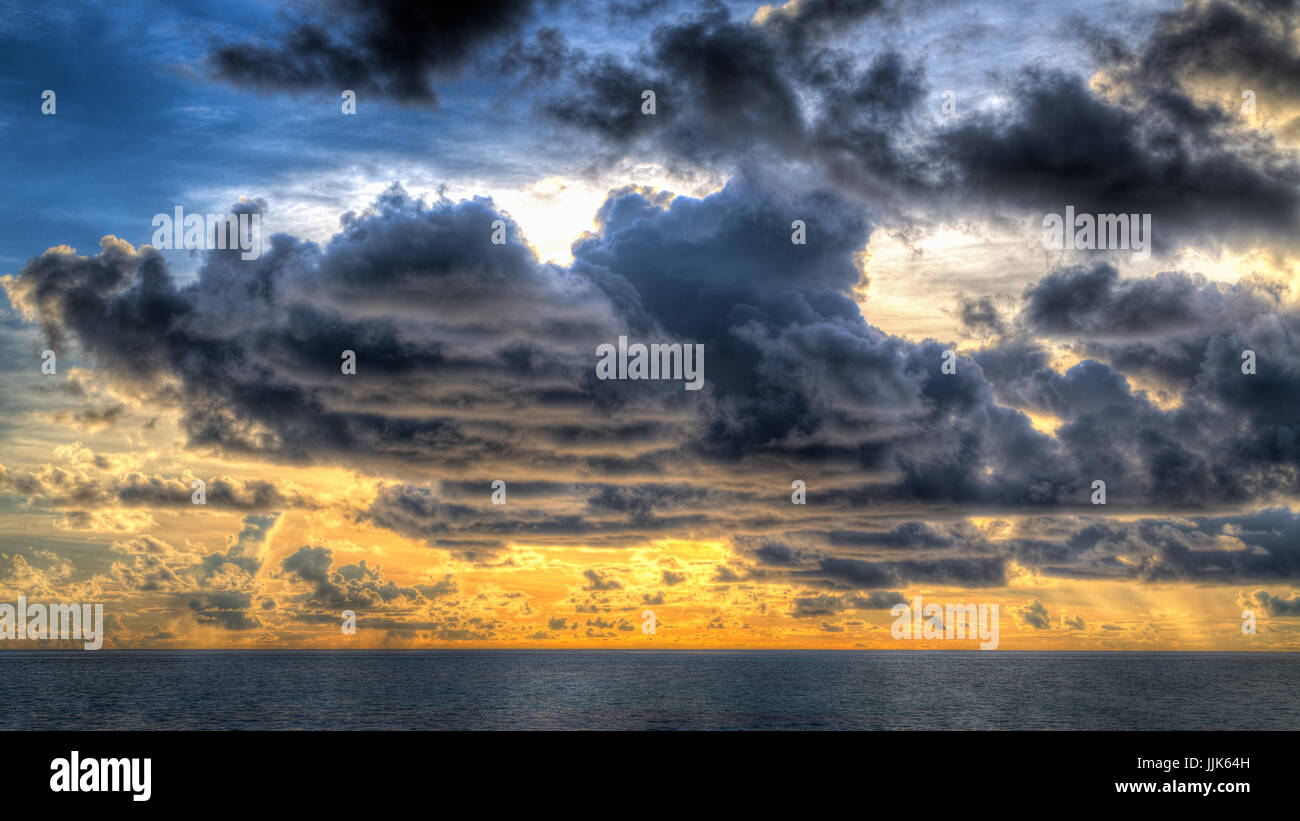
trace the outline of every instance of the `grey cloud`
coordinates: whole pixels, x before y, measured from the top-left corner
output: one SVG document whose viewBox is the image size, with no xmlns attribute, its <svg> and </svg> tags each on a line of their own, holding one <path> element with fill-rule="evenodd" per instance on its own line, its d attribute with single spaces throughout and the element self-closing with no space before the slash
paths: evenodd
<svg viewBox="0 0 1300 821">
<path fill-rule="evenodd" d="M 531 17 L 535 5 L 532 0 L 487 0 L 468 6 L 424 3 L 417 0 L 382 0 L 376 3 L 359 0 L 330 0 L 311 10 L 311 21 L 297 24 L 277 42 L 250 41 L 220 45 L 206 59 L 217 76 L 237 85 L 267 90 L 306 91 L 325 89 L 337 94 L 344 88 L 404 103 L 429 105 L 438 101 L 432 79 L 453 76 L 468 65 L 480 50 L 513 34 Z"/>
</svg>

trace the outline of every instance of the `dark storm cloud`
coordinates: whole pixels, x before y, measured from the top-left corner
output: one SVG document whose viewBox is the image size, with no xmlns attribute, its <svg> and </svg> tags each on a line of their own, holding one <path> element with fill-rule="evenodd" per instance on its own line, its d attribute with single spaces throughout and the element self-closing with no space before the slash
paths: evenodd
<svg viewBox="0 0 1300 821">
<path fill-rule="evenodd" d="M 491 561 L 512 541 L 526 541 L 540 544 L 583 543 L 615 546 L 655 537 L 659 534 L 697 528 L 713 528 L 718 525 L 706 501 L 713 496 L 703 491 L 688 493 L 674 503 L 681 511 L 670 516 L 617 506 L 607 507 L 589 505 L 583 492 L 592 486 L 586 484 L 557 486 L 555 492 L 530 504 L 511 503 L 501 506 L 490 504 L 488 491 L 480 491 L 475 498 L 451 502 L 441 487 L 400 484 L 382 484 L 375 499 L 363 510 L 356 511 L 356 519 L 383 527 L 438 548 L 450 550 L 471 561 Z M 686 503 L 687 497 L 703 500 L 699 505 Z M 653 495 L 653 490 L 635 491 L 637 495 Z M 604 486 L 611 495 L 623 490 Z"/>
<path fill-rule="evenodd" d="M 125 559 L 112 561 L 107 577 L 121 590 L 132 592 L 168 591 L 189 593 L 188 606 L 199 614 L 199 620 L 218 623 L 231 629 L 248 629 L 259 626 L 256 619 L 243 615 L 252 594 L 246 591 L 264 563 L 272 530 L 280 517 L 279 513 L 245 515 L 242 521 L 243 527 L 231 540 L 225 551 L 200 555 L 189 546 L 182 550 L 152 537 L 144 536 L 113 543 L 111 550 Z M 261 610 L 271 610 L 275 605 L 262 600 Z"/>
<path fill-rule="evenodd" d="M 762 539 L 757 540 L 744 536 L 739 536 L 733 541 L 737 546 L 751 553 L 758 562 L 765 565 L 795 567 L 814 565 L 820 556 L 815 552 L 784 543 Z"/>
<path fill-rule="evenodd" d="M 148 475 L 133 473 L 117 476 L 108 471 L 98 475 L 49 465 L 38 471 L 11 470 L 0 464 L 0 491 L 25 497 L 27 504 L 51 509 L 82 508 L 191 508 L 194 491 L 191 481 L 177 476 Z M 206 479 L 206 503 L 211 509 L 237 512 L 294 509 L 311 509 L 319 506 L 317 501 L 288 486 L 281 487 L 264 480 L 243 481 L 226 476 Z"/>
<path fill-rule="evenodd" d="M 1071 269 L 1050 275 L 1027 292 L 1028 302 L 1021 320 L 1034 331 L 1076 340 L 1076 348 L 1108 363 L 1085 363 L 1061 377 L 1041 369 L 1014 375 L 999 385 L 999 393 L 1014 404 L 1044 409 L 1082 425 L 1102 423 L 1098 410 L 1113 418 L 1132 417 L 1132 444 L 1139 449 L 1155 448 L 1178 463 L 1204 465 L 1210 476 L 1191 482 L 1209 490 L 1203 500 L 1243 498 L 1267 493 L 1269 484 L 1285 495 L 1294 485 L 1291 467 L 1299 455 L 1291 443 L 1297 426 L 1293 409 L 1300 400 L 1300 372 L 1295 364 L 1300 342 L 1300 317 L 1277 283 L 1250 277 L 1230 285 L 1167 272 L 1148 279 L 1122 281 L 1107 266 L 1091 269 Z M 1178 411 L 1153 415 L 1143 402 L 1133 403 L 1106 372 L 1111 369 L 1168 385 L 1183 401 Z M 1255 373 L 1243 373 L 1249 350 L 1254 357 Z M 1095 376 L 1084 382 L 1082 367 Z"/>
<path fill-rule="evenodd" d="M 1051 629 L 1051 618 L 1046 608 L 1039 600 L 1035 600 L 1030 604 L 1016 611 L 1024 623 L 1036 629 L 1041 630 Z"/>
<path fill-rule="evenodd" d="M 344 565 L 331 572 L 332 551 L 327 548 L 306 545 L 280 562 L 282 570 L 310 584 L 314 590 L 308 601 L 317 606 L 335 609 L 350 608 L 370 610 L 407 607 L 424 601 L 424 597 L 418 589 L 398 587 L 392 580 L 385 580 L 381 567 L 368 567 L 365 559 L 355 565 Z"/>
<path fill-rule="evenodd" d="M 789 197 L 737 180 L 721 192 L 704 200 L 678 198 L 663 210 L 635 191 L 611 197 L 600 212 L 601 233 L 573 244 L 574 270 L 589 276 L 613 295 L 629 287 L 639 300 L 619 303 L 631 323 L 651 321 L 669 336 L 704 344 L 712 371 L 710 396 L 716 401 L 702 444 L 722 455 L 732 455 L 797 434 L 810 434 L 823 423 L 812 383 L 829 373 L 791 369 L 792 359 L 809 357 L 828 363 L 837 355 L 873 361 L 877 369 L 894 359 L 897 343 L 865 325 L 849 292 L 862 276 L 852 258 L 870 234 L 864 213 L 827 192 Z M 886 402 L 892 392 L 904 400 L 915 388 L 903 373 L 881 373 L 877 383 L 851 386 L 867 401 Z M 804 246 L 790 243 L 790 223 L 803 218 L 815 240 Z M 843 374 L 831 377 L 843 384 Z"/>
<path fill-rule="evenodd" d="M 1208 111 L 1171 91 L 1165 96 L 1142 100 L 1142 108 L 1128 108 L 1100 99 L 1078 76 L 1029 69 L 1009 91 L 1019 103 L 1010 114 L 985 112 L 936 135 L 937 154 L 951 165 L 951 186 L 965 197 L 976 191 L 992 204 L 1059 213 L 1072 204 L 1078 213 L 1151 213 L 1156 249 L 1200 231 L 1222 236 L 1237 233 L 1287 235 L 1300 215 L 1300 167 L 1293 158 L 1266 145 L 1248 147 L 1233 139 L 1229 120 L 1220 112 Z"/>
<path fill-rule="evenodd" d="M 344 230 L 324 249 L 280 234 L 259 260 L 244 264 L 233 251 L 207 254 L 197 283 L 179 288 L 158 253 L 146 247 L 135 253 L 112 240 L 93 258 L 49 253 L 31 262 L 7 288 L 44 326 L 53 345 L 62 346 L 69 330 L 99 368 L 115 372 L 165 405 L 179 408 L 190 443 L 301 461 L 329 453 L 373 454 L 384 460 L 417 460 L 452 444 L 465 456 L 478 445 L 501 456 L 513 438 L 524 453 L 534 444 L 502 432 L 490 418 L 522 403 L 556 409 L 549 422 L 562 424 L 597 343 L 614 338 L 613 310 L 586 280 L 539 266 L 508 224 L 506 245 L 491 244 L 495 214 L 481 201 L 423 207 L 395 188 L 379 200 L 376 211 L 345 217 Z M 343 350 L 358 352 L 358 375 L 346 381 L 339 370 Z M 385 278 L 361 287 L 367 272 L 382 272 Z"/>
<path fill-rule="evenodd" d="M 915 584 L 950 584 L 975 587 L 1001 586 L 1006 580 L 1006 560 L 1012 551 L 1011 545 L 993 545 L 967 525 L 954 525 L 946 535 L 915 525 L 904 525 L 891 533 L 856 533 L 847 542 L 835 531 L 820 533 L 809 531 L 787 535 L 785 542 L 738 535 L 732 542 L 738 551 L 754 560 L 758 566 L 748 571 L 750 576 L 774 581 L 840 589 Z M 936 548 L 955 548 L 970 556 L 928 556 L 925 551 Z M 898 540 L 907 532 L 918 533 L 917 541 L 904 543 Z M 737 581 L 745 578 L 728 569 L 730 577 L 720 581 Z M 910 553 L 917 558 L 899 559 L 899 551 Z"/>
<path fill-rule="evenodd" d="M 1279 507 L 1255 513 L 1193 518 L 1144 518 L 1134 521 L 1113 521 L 1091 516 L 1033 516 L 1005 538 L 992 538 L 962 522 L 945 528 L 953 542 L 950 557 L 925 556 L 925 547 L 919 544 L 908 550 L 918 558 L 900 560 L 893 558 L 894 548 L 869 554 L 857 545 L 817 546 L 831 544 L 826 537 L 808 533 L 789 536 L 786 544 L 738 537 L 735 547 L 758 564 L 747 574 L 773 582 L 840 589 L 916 584 L 986 587 L 1005 585 L 1008 562 L 1031 568 L 1046 576 L 1075 579 L 1125 579 L 1146 582 L 1258 583 L 1300 579 L 1299 516 Z M 731 571 L 732 582 L 746 577 Z"/>
<path fill-rule="evenodd" d="M 1259 106 L 1266 110 L 1277 103 L 1294 104 L 1300 100 L 1300 48 L 1296 43 L 1296 5 L 1291 2 L 1271 2 L 1267 0 L 1209 0 L 1193 0 L 1178 10 L 1160 15 L 1150 37 L 1134 54 L 1125 55 L 1131 62 L 1130 80 L 1147 85 L 1158 83 L 1169 86 L 1199 79 L 1229 79 L 1235 85 L 1256 91 Z M 1241 103 L 1238 91 L 1232 102 Z"/>
<path fill-rule="evenodd" d="M 209 65 L 218 77 L 235 84 L 264 90 L 340 92 L 345 89 L 413 104 L 434 104 L 438 98 L 432 80 L 454 75 L 469 64 L 481 49 L 515 34 L 532 16 L 536 3 L 532 0 L 485 0 L 471 4 L 429 3 L 418 0 L 329 0 L 311 11 L 311 21 L 297 24 L 277 42 L 247 42 L 222 44 L 208 56 Z"/>
<path fill-rule="evenodd" d="M 1115 267 L 1103 263 L 1088 267 L 1067 267 L 1052 272 L 1026 290 L 1022 320 L 1027 329 L 1036 335 L 1093 340 L 1152 340 L 1196 336 L 1204 337 L 1242 327 L 1258 317 L 1282 311 L 1283 284 L 1248 276 L 1236 283 L 1209 282 L 1204 276 L 1164 270 L 1149 278 L 1121 280 Z"/>
<path fill-rule="evenodd" d="M 1300 570 L 1300 550 L 1295 539 L 1300 532 L 1300 517 L 1284 509 L 1271 509 L 1256 513 L 1228 516 L 1170 520 L 1146 519 L 1133 523 L 1089 527 L 1077 532 L 1070 540 L 1071 552 L 1088 563 L 1110 554 L 1122 554 L 1138 561 L 1125 569 L 1126 574 L 1135 574 L 1144 581 L 1265 582 L 1296 578 Z"/>
<path fill-rule="evenodd" d="M 952 536 L 946 533 L 936 531 L 932 526 L 922 522 L 908 522 L 900 525 L 886 532 L 833 531 L 828 534 L 829 543 L 834 546 L 875 546 L 898 549 L 912 549 L 945 548 L 953 546 L 954 540 Z"/>
<path fill-rule="evenodd" d="M 1209 282 L 1202 276 L 1167 270 L 1145 279 L 1120 279 L 1114 266 L 1103 263 L 1088 267 L 1070 267 L 1054 271 L 1027 290 L 1017 333 L 1072 341 L 1077 352 L 1102 360 L 1120 372 L 1139 376 L 1180 391 L 1210 363 L 1251 349 L 1273 365 L 1285 364 L 1291 352 L 1288 329 L 1296 326 L 1294 309 L 1285 302 L 1285 283 L 1249 275 L 1234 283 Z M 1027 376 L 1043 364 L 1026 360 L 1015 375 L 1005 371 L 1011 349 L 990 349 L 975 355 L 991 379 L 1000 386 Z M 1275 381 L 1276 369 L 1271 367 L 1263 376 L 1269 392 L 1278 392 L 1285 402 L 1289 388 Z M 1244 399 L 1241 388 L 1264 388 L 1259 383 L 1237 384 L 1228 393 Z M 1022 339 L 1011 346 L 1035 357 Z"/>
<path fill-rule="evenodd" d="M 926 88 L 922 69 L 887 48 L 858 66 L 850 53 L 815 46 L 815 41 L 833 29 L 872 18 L 881 3 L 791 3 L 759 24 L 733 20 L 724 7 L 714 6 L 657 28 L 635 56 L 589 54 L 568 44 L 554 32 L 540 34 L 535 43 L 523 43 L 502 68 L 525 76 L 567 79 L 562 93 L 543 95 L 537 114 L 600 137 L 614 153 L 664 153 L 669 159 L 730 165 L 739 157 L 762 156 L 775 163 L 812 162 L 843 173 L 856 188 L 882 193 L 897 185 L 918 185 L 923 178 L 901 136 L 917 112 Z M 642 93 L 647 89 L 656 93 L 655 115 L 642 115 Z"/>
<path fill-rule="evenodd" d="M 616 21 L 621 21 L 625 19 L 638 19 L 670 8 L 678 4 L 681 0 L 605 0 L 605 2 L 598 2 L 591 4 L 608 10 L 611 20 Z"/>
<path fill-rule="evenodd" d="M 1283 509 L 1272 509 L 1234 517 L 1197 518 L 1189 525 L 1179 523 L 1143 522 L 1138 532 L 1145 543 L 1151 546 L 1153 553 L 1141 568 L 1142 577 L 1148 581 L 1193 580 L 1226 582 L 1275 581 L 1296 578 L 1300 573 L 1300 516 Z"/>
<path fill-rule="evenodd" d="M 450 574 L 446 574 L 443 579 L 432 585 L 415 585 L 415 588 L 428 599 L 434 599 L 455 594 L 460 590 Z"/>
<path fill-rule="evenodd" d="M 880 562 L 874 562 L 838 557 L 827 557 L 820 560 L 817 571 L 804 571 L 795 575 L 802 577 L 818 576 L 834 587 L 866 587 L 893 584 L 951 584 L 966 587 L 996 587 L 1006 584 L 1005 560 L 1001 557 Z"/>
<path fill-rule="evenodd" d="M 531 457 L 529 432 L 506 414 L 490 429 L 463 413 L 394 415 L 361 408 L 400 405 L 506 407 L 526 399 L 530 381 L 563 378 L 577 397 L 598 395 L 570 339 L 583 326 L 571 304 L 575 298 L 604 315 L 611 332 L 623 322 L 707 347 L 709 388 L 689 430 L 699 449 L 732 460 L 760 449 L 814 462 L 837 450 L 902 474 L 895 488 L 874 490 L 877 497 L 981 504 L 1054 503 L 1082 490 L 1084 480 L 1061 462 L 1058 445 L 1030 429 L 1024 417 L 993 404 L 993 394 L 973 366 L 942 376 L 939 344 L 910 345 L 867 326 L 849 294 L 862 275 L 852 261 L 869 228 L 858 210 L 827 193 L 787 197 L 739 180 L 706 200 L 678 199 L 661 209 L 636 191 L 613 195 L 601 211 L 601 233 L 576 244 L 572 271 L 545 268 L 514 248 L 487 244 L 493 213 L 479 201 L 427 209 L 392 191 L 370 215 L 348 218 L 345 230 L 323 252 L 277 236 L 275 252 L 247 268 L 218 253 L 183 294 L 161 270 L 129 285 L 121 274 L 100 285 L 85 258 L 49 254 L 26 268 L 11 289 L 58 333 L 69 327 L 107 362 L 127 372 L 180 370 L 185 427 L 196 443 L 329 460 L 334 453 L 470 463 L 496 456 L 556 461 L 557 455 Z M 184 308 L 162 320 L 152 356 L 134 357 L 145 344 L 136 336 L 130 354 L 115 347 L 116 325 L 102 320 L 143 301 L 148 291 L 161 291 Z M 602 487 L 588 507 L 666 528 L 673 522 L 650 512 L 700 499 L 699 491 L 647 492 Z M 1085 369 L 1063 378 L 1057 404 L 1106 384 L 1113 400 L 1091 399 L 1093 409 L 1143 410 L 1118 377 Z M 456 524 L 482 515 L 471 507 L 442 499 L 432 507 L 412 495 L 381 518 L 387 527 L 414 517 Z M 551 353 L 552 365 L 521 371 L 506 361 L 481 359 L 505 335 Z M 516 512 L 517 532 L 598 533 L 609 527 L 564 514 L 527 518 Z M 338 378 L 336 353 L 345 346 L 360 349 L 360 372 L 402 373 L 402 381 Z M 793 214 L 806 215 L 816 244 L 792 246 L 786 228 Z M 364 316 L 334 323 L 305 322 L 294 332 L 297 315 L 338 316 L 344 303 Z M 438 322 L 406 320 L 402 306 L 422 299 Z M 515 300 L 527 321 L 502 322 L 499 295 Z M 365 270 L 386 272 L 364 292 L 354 284 Z M 100 268 L 123 264 L 113 246 L 98 259 Z M 609 460 L 579 459 L 572 464 L 611 470 Z M 509 536 L 510 521 L 498 516 L 490 530 Z M 135 257 L 141 270 L 155 264 L 147 251 Z M 1087 375 L 1094 384 L 1066 390 Z M 434 341 L 447 353 L 427 356 Z"/>
<path fill-rule="evenodd" d="M 165 559 L 150 555 L 136 555 L 131 557 L 129 564 L 115 560 L 111 566 L 109 575 L 126 589 L 145 592 L 185 590 L 185 582 L 168 564 Z"/>
<path fill-rule="evenodd" d="M 1282 282 L 1251 275 L 1233 283 L 1208 282 L 1203 276 L 1167 271 L 1145 278 L 1121 279 L 1114 267 L 1104 264 L 1057 269 L 1026 290 L 1024 303 L 1004 338 L 973 355 L 1001 403 L 1058 418 L 1057 439 L 1078 457 L 1081 466 L 1127 496 L 1135 491 L 1158 504 L 1189 507 L 1240 503 L 1249 499 L 1287 498 L 1297 488 L 1293 466 L 1300 457 L 1294 443 L 1298 428 L 1294 408 L 1300 400 L 1300 318 Z M 1062 341 L 1077 354 L 1089 357 L 1063 374 L 1055 371 L 1036 340 L 1046 337 Z M 1176 409 L 1162 412 L 1132 380 L 1155 386 L 1163 401 L 1179 400 Z"/>
<path fill-rule="evenodd" d="M 191 443 L 263 459 L 346 466 L 379 477 L 375 499 L 350 516 L 477 562 L 499 561 L 511 543 L 624 546 L 664 537 L 729 538 L 757 564 L 720 570 L 720 583 L 776 577 L 838 588 L 871 589 L 915 583 L 1003 584 L 1008 556 L 1061 574 L 1120 574 L 1105 554 L 1083 560 L 1068 548 L 1068 531 L 1033 541 L 990 542 L 964 526 L 920 521 L 916 510 L 1078 512 L 1088 506 L 1092 480 L 1107 482 L 1109 512 L 1191 511 L 1262 502 L 1296 491 L 1298 377 L 1295 320 L 1262 283 L 1220 287 L 1180 273 L 1129 282 L 1105 267 L 1055 271 L 1033 287 L 996 346 L 959 357 L 955 375 L 941 372 L 945 343 L 892 337 L 866 323 L 852 294 L 864 277 L 855 260 L 873 228 L 863 209 L 829 191 L 788 190 L 743 176 L 709 197 L 665 199 L 631 189 L 612 192 L 568 268 L 539 264 L 488 201 L 418 203 L 394 187 L 323 248 L 280 234 L 260 260 L 243 262 L 232 252 L 208 253 L 194 285 L 178 286 L 158 254 L 107 242 L 99 256 L 47 253 L 4 282 L 14 304 L 66 345 L 93 352 L 99 375 L 124 381 L 176 410 Z M 1034 340 L 1035 333 L 1082 343 L 1160 342 L 1208 333 L 1179 407 L 1162 411 L 1115 364 L 1089 359 L 1060 374 Z M 705 387 L 594 379 L 595 347 L 619 336 L 705 345 Z M 1147 578 L 1215 576 L 1220 567 L 1194 548 L 1142 540 Z M 505 506 L 490 504 L 491 480 L 502 476 L 518 491 Z M 1016 407 L 1059 418 L 1055 437 L 1041 432 Z M 365 595 L 327 576 L 321 601 Z M 1261 355 L 1258 375 L 1242 375 L 1239 352 L 1248 344 Z M 790 505 L 791 479 L 808 478 L 808 506 Z M 349 348 L 359 355 L 356 376 L 341 375 L 339 354 Z M 807 221 L 809 245 L 789 242 L 793 219 Z M 303 558 L 290 570 L 315 585 L 322 576 Z M 3 472 L 7 490 L 22 493 L 34 479 Z M 507 225 L 507 244 L 489 242 L 497 218 Z M 1232 577 L 1264 573 L 1246 563 Z"/>
<path fill-rule="evenodd" d="M 269 539 L 271 530 L 279 519 L 279 512 L 260 516 L 247 516 L 243 521 L 244 527 L 225 553 L 212 553 L 204 557 L 197 571 L 201 581 L 205 583 L 211 582 L 214 576 L 227 573 L 228 565 L 239 569 L 250 576 L 255 575 L 264 562 L 266 545 Z"/>
<path fill-rule="evenodd" d="M 1010 112 L 979 114 L 937 134 L 938 159 L 951 163 L 951 182 L 966 196 L 977 190 L 992 203 L 1060 213 L 1068 203 L 1081 213 L 1152 213 L 1157 248 L 1182 241 L 1265 234 L 1284 239 L 1292 235 L 1300 210 L 1300 166 L 1292 153 L 1244 131 L 1231 112 L 1241 104 L 1239 88 L 1222 103 L 1196 99 L 1184 82 L 1192 72 L 1225 73 L 1237 68 L 1272 87 L 1270 79 L 1294 74 L 1298 56 L 1292 35 L 1294 14 L 1274 4 L 1216 2 L 1189 2 L 1181 10 L 1165 14 L 1133 55 L 1105 34 L 1091 34 L 1102 67 L 1110 72 L 1097 92 L 1080 76 L 1033 67 L 1018 72 L 1008 89 L 1016 103 Z"/>
<path fill-rule="evenodd" d="M 719 494 L 712 494 L 703 488 L 649 483 L 633 487 L 601 485 L 593 489 L 586 503 L 595 513 L 617 513 L 626 515 L 634 522 L 653 523 L 655 511 L 671 509 L 684 509 L 720 503 Z"/>
<path fill-rule="evenodd" d="M 583 571 L 583 576 L 587 579 L 587 583 L 583 586 L 583 590 L 592 591 L 602 591 L 617 590 L 622 588 L 622 584 L 593 569 L 589 568 Z"/>
<path fill-rule="evenodd" d="M 871 19 L 881 6 L 867 3 L 792 3 L 759 23 L 735 20 L 718 6 L 658 27 L 635 55 L 586 54 L 556 37 L 520 48 L 550 76 L 568 80 L 563 92 L 546 97 L 538 113 L 599 137 L 613 157 L 657 153 L 671 162 L 709 163 L 730 171 L 763 157 L 770 168 L 789 163 L 816 168 L 825 182 L 864 198 L 894 221 L 909 214 L 945 218 L 955 212 L 1019 211 L 1041 216 L 1073 204 L 1079 213 L 1152 213 L 1157 249 L 1168 249 L 1179 241 L 1258 236 L 1291 237 L 1300 212 L 1300 166 L 1293 154 L 1267 139 L 1254 138 L 1222 106 L 1196 100 L 1180 83 L 1185 68 L 1195 64 L 1204 33 L 1212 30 L 1216 61 L 1249 63 L 1266 87 L 1284 88 L 1298 61 L 1287 15 L 1258 5 L 1196 4 L 1163 22 L 1135 57 L 1104 33 L 1089 33 L 1103 68 L 1113 69 L 1114 87 L 1090 88 L 1085 76 L 1037 66 L 1009 67 L 992 81 L 1011 105 L 967 112 L 941 121 L 922 113 L 929 90 L 923 66 L 911 63 L 877 33 L 867 54 L 839 48 L 826 35 L 849 24 Z M 641 92 L 655 90 L 658 110 L 652 118 L 640 112 Z M 1276 51 L 1278 68 L 1265 70 L 1261 63 Z"/>
<path fill-rule="evenodd" d="M 1250 594 L 1242 596 L 1240 600 L 1244 607 L 1258 609 L 1266 615 L 1275 616 L 1300 616 L 1300 594 L 1293 595 L 1289 598 L 1272 594 L 1265 590 L 1257 590 Z"/>
<path fill-rule="evenodd" d="M 251 594 L 235 591 L 224 591 L 203 594 L 189 598 L 188 605 L 195 614 L 196 619 L 202 624 L 212 624 L 227 630 L 238 631 L 254 629 L 261 627 L 261 622 L 247 612 L 251 607 Z"/>
<path fill-rule="evenodd" d="M 1200 375 L 1183 395 L 1183 406 L 1166 412 L 1156 408 L 1144 394 L 1135 393 L 1127 379 L 1099 361 L 1086 360 L 1063 374 L 1042 371 L 1006 387 L 1002 394 L 1020 406 L 1060 417 L 1055 436 L 1085 474 L 1105 480 L 1110 503 L 1143 499 L 1154 505 L 1190 508 L 1230 504 L 1294 492 L 1296 485 L 1292 468 L 1297 455 L 1288 432 L 1296 425 L 1287 408 L 1287 398 L 1295 389 L 1293 373 L 1282 373 L 1253 384 L 1240 370 L 1240 347 L 1207 356 Z M 1287 383 L 1280 393 L 1255 397 L 1265 381 Z"/>
<path fill-rule="evenodd" d="M 907 601 L 899 591 L 874 591 L 859 595 L 850 594 L 841 596 L 831 595 L 821 595 L 813 597 L 800 597 L 794 599 L 794 608 L 791 615 L 797 618 L 818 617 L 836 615 L 842 612 L 856 610 L 887 610 L 896 605 Z"/>
<path fill-rule="evenodd" d="M 1002 314 L 989 296 L 975 299 L 959 298 L 958 317 L 964 327 L 974 332 L 989 335 L 1002 335 L 1008 333 L 1008 327 Z"/>
</svg>

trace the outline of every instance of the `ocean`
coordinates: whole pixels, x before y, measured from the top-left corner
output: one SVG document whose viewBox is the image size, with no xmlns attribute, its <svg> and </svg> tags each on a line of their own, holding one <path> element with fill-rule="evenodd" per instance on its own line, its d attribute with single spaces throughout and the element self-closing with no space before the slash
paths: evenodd
<svg viewBox="0 0 1300 821">
<path fill-rule="evenodd" d="M 1300 653 L 1104 653 L 849 651 L 605 651 L 501 650 L 359 651 L 105 651 L 5 651 L 0 654 L 0 730 L 332 730 L 950 730 L 1300 730 Z"/>
</svg>

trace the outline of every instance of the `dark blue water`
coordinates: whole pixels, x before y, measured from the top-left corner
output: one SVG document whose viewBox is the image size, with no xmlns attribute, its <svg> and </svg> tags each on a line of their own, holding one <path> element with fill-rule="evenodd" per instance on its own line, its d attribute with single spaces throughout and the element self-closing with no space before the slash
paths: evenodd
<svg viewBox="0 0 1300 821">
<path fill-rule="evenodd" d="M 8 651 L 0 653 L 0 729 L 975 729 L 1300 730 L 1300 654 L 900 652 L 635 652 L 611 651 L 220 652 Z"/>
</svg>

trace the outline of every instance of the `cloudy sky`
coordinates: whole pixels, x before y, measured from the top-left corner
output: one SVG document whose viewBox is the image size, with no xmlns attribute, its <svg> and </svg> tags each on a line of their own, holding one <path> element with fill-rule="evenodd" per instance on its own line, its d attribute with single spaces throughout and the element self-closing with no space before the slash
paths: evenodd
<svg viewBox="0 0 1300 821">
<path fill-rule="evenodd" d="M 0 0 L 0 381 L 0 601 L 104 602 L 108 647 L 659 647 L 966 648 L 975 643 L 892 640 L 890 606 L 904 600 L 1001 606 L 1001 649 L 1300 650 L 1300 4 L 1284 0 L 1101 3 L 796 0 L 783 4 L 489 0 L 455 12 L 418 2 L 88 3 L 73 11 Z M 618 341 L 703 345 L 704 383 L 597 378 L 597 347 Z M 154 215 L 184 212 L 261 215 L 263 253 L 156 248 Z M 1150 214 L 1152 251 L 1059 249 L 1043 241 L 1045 215 Z M 1258 634 L 1242 635 L 1242 610 L 1257 613 Z M 342 610 L 357 612 L 356 635 L 340 631 Z"/>
</svg>

